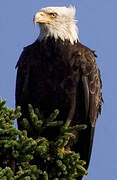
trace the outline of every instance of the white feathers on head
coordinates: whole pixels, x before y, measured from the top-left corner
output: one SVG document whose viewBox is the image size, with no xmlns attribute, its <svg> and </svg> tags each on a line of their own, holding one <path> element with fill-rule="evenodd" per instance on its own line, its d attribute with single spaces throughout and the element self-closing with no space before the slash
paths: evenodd
<svg viewBox="0 0 117 180">
<path fill-rule="evenodd" d="M 44 12 L 49 14 L 52 13 L 57 13 L 57 16 L 54 22 L 49 24 L 40 24 L 40 31 L 39 40 L 41 40 L 45 39 L 50 36 L 55 38 L 56 39 L 60 38 L 63 41 L 68 40 L 73 44 L 77 42 L 78 40 L 78 29 L 76 24 L 75 15 L 76 10 L 75 7 L 69 6 L 71 7 L 49 7 L 43 8 L 39 11 Z"/>
<path fill-rule="evenodd" d="M 57 12 L 57 14 L 61 16 L 64 15 L 68 17 L 73 18 L 75 17 L 76 10 L 75 7 L 71 6 L 67 8 L 68 7 L 63 6 L 65 7 L 50 7 L 42 8 L 41 10 L 46 12 L 49 13 Z"/>
</svg>

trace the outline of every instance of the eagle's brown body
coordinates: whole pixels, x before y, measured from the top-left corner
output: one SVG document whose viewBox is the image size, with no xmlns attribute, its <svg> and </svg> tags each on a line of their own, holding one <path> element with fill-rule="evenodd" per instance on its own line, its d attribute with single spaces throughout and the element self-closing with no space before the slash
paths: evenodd
<svg viewBox="0 0 117 180">
<path fill-rule="evenodd" d="M 19 129 L 23 129 L 21 122 L 23 117 L 27 117 L 28 112 L 27 109 L 27 105 L 31 104 L 35 107 L 39 108 L 41 112 L 43 112 L 46 117 L 52 112 L 56 109 L 60 109 L 60 113 L 58 119 L 62 120 L 71 119 L 72 125 L 81 124 L 85 124 L 88 126 L 86 130 L 80 132 L 77 136 L 78 142 L 72 146 L 76 152 L 80 152 L 81 158 L 87 161 L 87 168 L 90 159 L 91 147 L 92 149 L 93 134 L 96 120 L 101 110 L 102 97 L 101 92 L 101 86 L 100 73 L 95 60 L 95 56 L 94 52 L 89 49 L 78 42 L 73 45 L 68 41 L 56 40 L 53 38 L 49 38 L 40 42 L 38 40 L 31 45 L 25 48 L 24 49 L 17 64 L 18 72 L 17 71 L 16 94 L 16 106 L 20 105 L 22 108 L 22 117 L 18 121 L 18 125 Z M 51 131 L 47 134 L 48 138 L 56 137 L 56 132 Z M 30 133 L 29 136 L 33 136 Z"/>
</svg>

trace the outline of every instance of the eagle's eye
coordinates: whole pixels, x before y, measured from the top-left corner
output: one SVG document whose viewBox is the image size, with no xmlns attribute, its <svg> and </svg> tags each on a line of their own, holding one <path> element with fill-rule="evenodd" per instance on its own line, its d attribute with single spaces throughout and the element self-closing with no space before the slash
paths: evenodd
<svg viewBox="0 0 117 180">
<path fill-rule="evenodd" d="M 49 13 L 50 16 L 54 18 L 57 17 L 57 13 Z"/>
</svg>

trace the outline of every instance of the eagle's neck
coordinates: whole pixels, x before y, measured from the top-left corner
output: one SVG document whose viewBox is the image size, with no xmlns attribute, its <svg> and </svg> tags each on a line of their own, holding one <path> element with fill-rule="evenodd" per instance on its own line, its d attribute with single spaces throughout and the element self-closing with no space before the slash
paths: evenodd
<svg viewBox="0 0 117 180">
<path fill-rule="evenodd" d="M 79 40 L 78 35 L 78 29 L 75 23 L 70 23 L 72 24 L 62 24 L 59 26 L 55 25 L 57 26 L 54 26 L 49 24 L 48 26 L 40 25 L 40 34 L 38 39 L 40 40 L 38 41 L 41 41 L 48 38 L 49 37 L 51 37 L 55 39 L 55 40 L 60 39 L 63 41 L 67 40 L 71 42 L 71 44 L 73 44 L 77 42 Z"/>
</svg>

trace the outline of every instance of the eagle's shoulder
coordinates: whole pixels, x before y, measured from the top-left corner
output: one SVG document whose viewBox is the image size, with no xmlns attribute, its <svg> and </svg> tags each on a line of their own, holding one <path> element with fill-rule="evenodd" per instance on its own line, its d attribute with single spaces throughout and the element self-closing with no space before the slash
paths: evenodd
<svg viewBox="0 0 117 180">
<path fill-rule="evenodd" d="M 77 48 L 79 55 L 87 57 L 85 56 L 89 57 L 87 56 L 92 56 L 93 58 L 97 57 L 96 52 L 95 54 L 95 50 L 93 50 L 84 45 L 79 42 L 77 44 Z"/>
<path fill-rule="evenodd" d="M 82 71 L 83 74 L 89 74 L 92 70 L 96 68 L 97 69 L 96 61 L 96 57 L 97 57 L 95 53 L 95 51 L 91 50 L 91 49 L 84 45 L 79 42 L 78 43 L 74 45 L 73 49 L 75 49 L 71 52 L 73 52 L 73 59 L 75 63 L 75 66 L 79 66 L 81 71 Z"/>
<path fill-rule="evenodd" d="M 23 48 L 23 50 L 16 65 L 16 68 L 20 67 L 27 62 L 27 60 L 31 58 L 31 56 L 37 47 L 39 47 L 39 43 L 40 44 L 38 40 L 35 41 L 35 42 Z"/>
<path fill-rule="evenodd" d="M 29 50 L 31 50 L 37 47 L 37 45 L 38 47 L 40 43 L 37 39 L 36 41 L 29 45 L 25 47 L 24 46 L 24 51 Z"/>
</svg>

